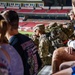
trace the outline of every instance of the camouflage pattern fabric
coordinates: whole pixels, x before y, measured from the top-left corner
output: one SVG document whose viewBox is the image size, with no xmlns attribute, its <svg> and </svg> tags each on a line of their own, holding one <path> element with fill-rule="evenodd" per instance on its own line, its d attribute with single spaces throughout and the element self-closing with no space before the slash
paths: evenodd
<svg viewBox="0 0 75 75">
<path fill-rule="evenodd" d="M 48 57 L 49 53 L 49 49 L 50 43 L 48 39 L 47 39 L 45 34 L 42 34 L 39 39 L 39 53 L 42 60 L 43 61 L 43 65 L 50 64 L 51 64 L 50 61 L 51 59 L 52 58 Z M 49 58 L 50 58 L 50 60 L 48 60 Z"/>
<path fill-rule="evenodd" d="M 73 34 L 74 30 L 74 28 L 73 23 L 67 23 L 66 25 L 67 27 L 66 28 L 62 28 L 62 30 L 68 37 Z"/>
<path fill-rule="evenodd" d="M 65 25 L 66 27 L 63 27 L 63 24 L 57 24 L 57 23 L 54 23 L 53 25 L 50 26 L 50 25 L 46 27 L 46 32 L 49 34 L 48 36 L 49 36 L 49 40 L 51 40 L 52 44 L 53 47 L 55 47 L 54 49 L 58 48 L 58 47 L 61 47 L 61 46 L 66 46 L 66 44 L 63 45 L 63 42 L 69 39 L 69 36 L 71 36 L 73 34 L 74 31 L 73 23 L 68 23 Z M 58 39 L 59 39 L 59 42 L 58 42 Z M 63 34 L 61 35 L 61 34 Z M 59 43 L 60 42 L 60 43 Z"/>
<path fill-rule="evenodd" d="M 49 25 L 45 27 L 45 31 L 48 32 L 50 32 L 50 29 L 57 26 L 57 23 L 55 21 L 54 23 L 50 23 Z"/>
<path fill-rule="evenodd" d="M 50 34 L 51 32 L 50 39 L 52 43 L 52 47 L 53 45 L 54 49 L 64 46 L 63 44 L 63 40 L 67 40 L 67 37 L 66 34 L 61 30 L 62 29 L 57 26 L 52 28 L 51 27 L 51 31 Z M 61 35 L 62 32 L 63 35 Z"/>
<path fill-rule="evenodd" d="M 35 35 L 32 35 L 32 39 L 36 45 L 38 48 L 39 46 L 39 37 Z"/>
<path fill-rule="evenodd" d="M 58 32 L 59 36 L 59 38 L 63 41 L 68 40 L 68 36 L 60 29 Z M 61 36 L 61 34 L 62 34 L 62 35 Z"/>
</svg>

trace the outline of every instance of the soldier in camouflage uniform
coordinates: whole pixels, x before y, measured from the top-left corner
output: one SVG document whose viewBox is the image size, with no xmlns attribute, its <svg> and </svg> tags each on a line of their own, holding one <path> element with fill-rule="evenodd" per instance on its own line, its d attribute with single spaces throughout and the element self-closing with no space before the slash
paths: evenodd
<svg viewBox="0 0 75 75">
<path fill-rule="evenodd" d="M 61 34 L 60 36 L 60 32 L 59 28 L 53 27 L 55 28 L 51 28 L 51 34 L 50 38 L 51 36 L 52 45 L 54 48 L 55 49 L 59 48 L 60 47 L 64 46 L 61 38 L 60 39 Z"/>
<path fill-rule="evenodd" d="M 60 25 L 56 23 L 54 23 L 54 24 L 50 26 L 50 37 L 49 37 L 52 43 L 52 45 L 54 48 L 55 49 L 61 47 L 65 45 L 64 42 L 64 41 L 68 40 L 68 36 L 63 32 L 65 31 L 62 31 L 63 25 L 61 23 Z M 62 34 L 62 35 L 61 36 L 61 34 Z"/>
<path fill-rule="evenodd" d="M 73 25 L 73 29 L 75 33 L 75 17 L 74 10 L 71 10 L 68 15 L 69 15 L 71 24 Z"/>
<path fill-rule="evenodd" d="M 64 46 L 63 41 L 66 40 L 67 40 L 67 35 L 61 30 L 62 24 L 61 26 L 57 26 L 59 25 L 55 22 L 50 24 L 48 24 L 50 25 L 46 27 L 46 33 L 48 34 L 47 37 L 48 37 L 50 42 L 51 42 L 50 52 L 53 54 L 54 50 L 57 48 Z M 61 34 L 62 34 L 62 35 L 61 36 Z"/>
<path fill-rule="evenodd" d="M 70 35 L 71 36 L 72 35 L 74 31 L 74 27 L 73 23 L 69 22 L 71 23 L 67 23 L 65 26 L 67 27 L 63 27 L 62 30 L 68 37 L 68 39 Z"/>
<path fill-rule="evenodd" d="M 47 33 L 51 31 L 51 27 L 52 28 L 57 26 L 57 23 L 55 22 L 50 23 L 48 26 L 46 26 L 45 30 Z"/>
<path fill-rule="evenodd" d="M 39 36 L 39 50 L 38 51 L 43 63 L 43 66 L 47 64 L 52 64 L 50 63 L 51 61 L 51 57 L 49 57 L 50 52 L 49 54 L 50 43 L 47 37 L 46 38 L 45 30 L 45 26 L 42 24 L 37 24 L 34 28 L 34 30 L 37 36 L 38 34 Z"/>
<path fill-rule="evenodd" d="M 38 49 L 39 47 L 39 35 L 38 37 L 35 33 L 33 34 L 31 39 L 33 40 L 37 47 Z"/>
</svg>

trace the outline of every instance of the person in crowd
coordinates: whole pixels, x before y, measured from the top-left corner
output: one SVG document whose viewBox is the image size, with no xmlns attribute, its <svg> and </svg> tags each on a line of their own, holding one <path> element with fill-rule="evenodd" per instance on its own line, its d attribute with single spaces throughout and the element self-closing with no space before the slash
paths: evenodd
<svg viewBox="0 0 75 75">
<path fill-rule="evenodd" d="M 52 73 L 55 73 L 59 71 L 59 67 L 61 64 L 62 63 L 65 61 L 71 62 L 69 61 L 75 61 L 75 52 L 74 48 L 75 44 L 73 40 L 72 42 L 68 42 L 69 46 L 68 44 L 69 47 L 62 47 L 55 50 L 53 54 L 52 61 Z M 74 3 L 72 4 L 74 15 L 72 12 L 73 16 L 71 19 L 72 20 L 74 20 L 74 16 L 75 12 L 74 13 L 75 9 L 74 11 L 75 6 L 74 8 Z M 65 64 L 68 66 L 69 64 Z M 62 66 L 65 67 L 65 65 Z M 70 43 L 70 44 L 69 45 L 69 43 Z M 71 66 L 69 66 L 69 67 L 70 67 Z"/>
<path fill-rule="evenodd" d="M 70 19 L 71 25 L 73 25 L 74 31 L 75 33 L 75 17 L 74 12 L 75 11 L 71 10 L 68 15 L 69 15 Z"/>
<path fill-rule="evenodd" d="M 75 20 L 75 16 L 73 10 L 70 10 L 70 12 L 68 14 L 70 18 L 71 22 L 73 20 Z"/>
<path fill-rule="evenodd" d="M 60 71 L 54 74 L 51 75 L 75 75 L 75 66 L 73 67 L 71 69 L 71 67 Z"/>
<path fill-rule="evenodd" d="M 67 45 L 68 45 L 68 47 L 62 47 L 57 49 L 57 50 L 54 51 L 54 53 L 53 53 L 53 58 L 52 58 L 52 69 L 54 74 L 55 72 L 59 71 L 59 67 L 64 61 L 74 61 L 75 60 L 74 54 L 75 55 L 75 52 L 74 49 L 75 49 L 75 39 L 74 36 L 71 36 L 69 41 L 68 41 Z M 68 64 L 62 65 L 62 67 L 65 67 L 65 65 L 68 66 Z M 56 64 L 57 63 L 57 64 Z M 57 65 L 57 66 L 56 66 Z M 69 66 L 70 67 L 70 66 Z"/>
<path fill-rule="evenodd" d="M 75 32 L 75 2 L 72 0 L 73 1 L 72 4 L 72 9 L 69 13 L 68 15 L 70 16 L 70 20 L 73 25 L 74 29 L 74 34 Z"/>
<path fill-rule="evenodd" d="M 39 36 L 39 49 L 38 50 L 41 60 L 42 58 L 43 66 L 48 64 L 52 64 L 49 62 L 51 62 L 51 58 L 47 56 L 51 53 L 49 51 L 50 47 L 50 43 L 49 40 L 46 36 L 45 30 L 45 26 L 42 24 L 37 24 L 37 25 L 33 27 L 33 29 L 35 33 L 35 35 Z"/>
<path fill-rule="evenodd" d="M 73 0 L 72 1 L 72 8 L 75 15 L 75 1 Z"/>
<path fill-rule="evenodd" d="M 60 71 L 56 73 L 52 74 L 53 75 L 75 75 L 75 61 L 71 61 L 69 62 L 65 62 L 61 64 L 59 69 Z M 64 64 L 64 68 L 63 66 Z M 68 65 L 67 66 L 67 64 L 68 64 Z M 62 67 L 61 68 L 61 66 L 62 66 Z"/>
<path fill-rule="evenodd" d="M 24 71 L 24 69 L 21 57 L 20 56 L 17 51 L 16 51 L 14 47 L 13 47 L 9 44 L 7 39 L 6 36 L 5 36 L 8 28 L 8 24 L 7 23 L 1 15 L 0 16 L 0 75 L 23 75 Z"/>
<path fill-rule="evenodd" d="M 62 63 L 66 61 L 75 61 L 75 52 L 73 46 L 72 47 L 73 43 L 70 47 L 61 47 L 55 50 L 53 54 L 52 61 L 52 73 L 55 73 L 59 71 L 59 67 L 61 64 Z M 67 65 L 68 65 L 68 64 L 67 63 Z"/>
<path fill-rule="evenodd" d="M 32 39 L 36 45 L 38 49 L 39 47 L 39 36 L 36 35 L 35 32 L 34 33 L 31 38 L 32 38 Z"/>
<path fill-rule="evenodd" d="M 7 22 L 9 26 L 8 25 L 8 29 L 6 35 L 6 36 L 9 41 L 10 45 L 12 45 L 17 51 L 21 57 L 23 62 L 24 70 L 24 75 L 37 75 L 38 71 L 41 67 L 42 63 L 40 58 L 38 52 L 37 48 L 33 41 L 28 37 L 24 35 L 19 33 L 18 30 L 19 21 L 19 17 L 17 13 L 18 12 L 16 12 L 12 10 L 9 10 L 5 11 L 2 13 L 1 14 Z"/>
</svg>

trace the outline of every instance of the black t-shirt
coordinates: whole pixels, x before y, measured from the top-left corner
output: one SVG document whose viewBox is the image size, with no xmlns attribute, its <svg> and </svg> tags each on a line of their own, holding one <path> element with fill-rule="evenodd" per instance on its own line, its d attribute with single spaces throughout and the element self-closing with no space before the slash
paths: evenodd
<svg viewBox="0 0 75 75">
<path fill-rule="evenodd" d="M 19 33 L 20 34 L 14 35 L 14 36 L 10 38 L 9 42 L 17 51 L 20 55 L 22 59 L 24 67 L 24 75 L 37 75 L 39 67 L 40 68 L 42 64 L 40 57 L 39 58 L 37 47 L 32 40 L 28 37 L 24 35 Z"/>
</svg>

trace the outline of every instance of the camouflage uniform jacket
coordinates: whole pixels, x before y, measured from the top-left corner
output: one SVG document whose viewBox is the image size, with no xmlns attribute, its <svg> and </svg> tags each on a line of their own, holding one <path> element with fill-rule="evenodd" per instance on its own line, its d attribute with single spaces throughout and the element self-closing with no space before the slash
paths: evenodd
<svg viewBox="0 0 75 75">
<path fill-rule="evenodd" d="M 42 34 L 39 39 L 39 53 L 41 58 L 47 57 L 49 53 L 49 47 L 50 43 L 48 39 L 45 34 Z"/>
<path fill-rule="evenodd" d="M 32 35 L 31 39 L 32 39 L 37 47 L 38 49 L 39 45 L 39 37 L 35 35 Z"/>
</svg>

